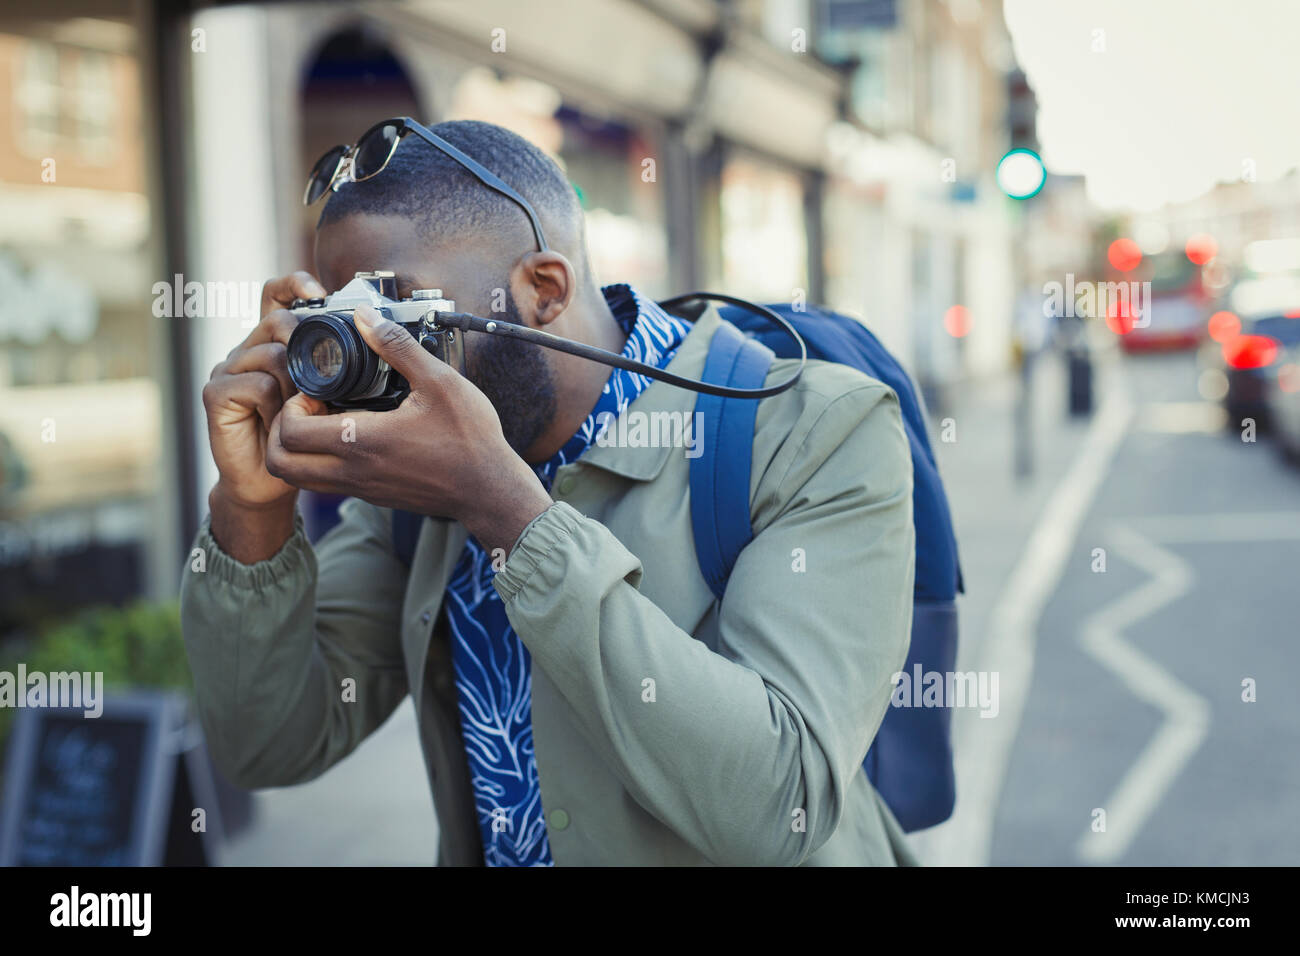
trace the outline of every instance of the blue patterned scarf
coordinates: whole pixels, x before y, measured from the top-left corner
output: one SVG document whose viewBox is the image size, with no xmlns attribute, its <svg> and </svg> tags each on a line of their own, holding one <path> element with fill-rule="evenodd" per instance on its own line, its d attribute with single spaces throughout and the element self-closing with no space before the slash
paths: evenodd
<svg viewBox="0 0 1300 956">
<path fill-rule="evenodd" d="M 531 726 L 531 663 L 529 653 L 511 627 L 500 599 L 492 585 L 492 558 L 471 536 L 447 587 L 445 604 L 453 640 L 453 657 L 462 733 L 474 790 L 486 865 L 493 866 L 553 866 L 542 808 Z M 626 285 L 618 284 L 602 289 L 611 311 L 628 337 L 622 355 L 662 369 L 670 362 L 689 330 L 689 323 L 673 317 Z M 577 460 L 596 438 L 602 427 L 621 414 L 652 380 L 640 374 L 614 369 L 590 414 L 570 440 L 548 461 L 534 468 L 548 491 L 557 468 Z"/>
</svg>

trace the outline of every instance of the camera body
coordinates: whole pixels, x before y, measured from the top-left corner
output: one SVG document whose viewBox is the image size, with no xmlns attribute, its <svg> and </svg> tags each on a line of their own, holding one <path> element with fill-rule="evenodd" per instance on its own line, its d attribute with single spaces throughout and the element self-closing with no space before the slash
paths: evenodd
<svg viewBox="0 0 1300 956">
<path fill-rule="evenodd" d="M 438 313 L 455 311 L 455 304 L 436 289 L 414 290 L 409 298 L 397 300 L 395 275 L 391 272 L 358 272 L 352 281 L 325 299 L 295 300 L 290 309 L 299 321 L 287 344 L 287 367 L 293 383 L 301 392 L 324 402 L 330 410 L 387 410 L 399 406 L 411 389 L 407 380 L 367 346 L 355 326 L 354 311 L 360 305 L 370 305 L 382 315 L 406 329 L 430 353 L 464 374 L 463 340 L 456 330 L 437 324 Z"/>
</svg>

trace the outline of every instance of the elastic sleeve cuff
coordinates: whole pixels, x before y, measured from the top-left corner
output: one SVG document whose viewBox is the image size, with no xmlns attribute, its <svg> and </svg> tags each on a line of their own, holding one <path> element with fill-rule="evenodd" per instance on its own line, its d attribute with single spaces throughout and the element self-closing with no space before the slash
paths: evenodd
<svg viewBox="0 0 1300 956">
<path fill-rule="evenodd" d="M 558 547 L 567 542 L 579 529 L 584 517 L 566 502 L 556 502 L 529 522 L 511 550 L 504 568 L 493 578 L 493 584 L 503 601 L 509 601 L 516 596 L 541 565 L 542 561 Z"/>
<path fill-rule="evenodd" d="M 295 513 L 295 529 L 277 553 L 270 558 L 251 565 L 240 562 L 221 549 L 211 532 L 211 514 L 205 516 L 196 537 L 194 548 L 203 550 L 207 573 L 237 589 L 262 590 L 274 586 L 281 586 L 294 575 L 299 575 L 314 559 L 314 553 L 307 538 L 301 513 Z"/>
<path fill-rule="evenodd" d="M 528 523 L 519 535 L 507 554 L 507 561 L 509 556 L 514 554 L 520 543 L 530 530 L 547 512 L 544 510 L 532 519 Z"/>
</svg>

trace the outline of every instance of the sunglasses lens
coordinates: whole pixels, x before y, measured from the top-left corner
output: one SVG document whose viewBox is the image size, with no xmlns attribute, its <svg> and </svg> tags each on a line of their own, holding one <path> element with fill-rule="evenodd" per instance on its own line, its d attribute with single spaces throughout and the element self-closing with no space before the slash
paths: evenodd
<svg viewBox="0 0 1300 956">
<path fill-rule="evenodd" d="M 353 160 L 354 178 L 359 181 L 373 176 L 383 168 L 394 150 L 401 131 L 401 125 L 394 123 L 386 123 L 373 128 L 358 141 L 356 153 Z"/>
<path fill-rule="evenodd" d="M 340 145 L 333 148 L 324 154 L 312 169 L 304 198 L 304 205 L 311 205 L 324 193 L 338 168 L 339 161 L 346 152 L 348 148 Z"/>
</svg>

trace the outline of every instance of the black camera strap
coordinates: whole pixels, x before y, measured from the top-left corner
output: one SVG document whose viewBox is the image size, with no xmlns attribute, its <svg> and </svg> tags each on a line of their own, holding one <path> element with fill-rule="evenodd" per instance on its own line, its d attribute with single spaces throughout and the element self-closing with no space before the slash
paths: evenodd
<svg viewBox="0 0 1300 956">
<path fill-rule="evenodd" d="M 779 326 L 799 344 L 800 365 L 790 376 L 774 385 L 752 389 L 736 388 L 693 380 L 599 348 L 580 343 L 543 331 L 501 320 L 485 319 L 469 313 L 455 312 L 436 312 L 436 321 L 439 326 L 500 336 L 507 336 L 610 366 L 641 374 L 653 379 L 696 392 L 726 398 L 762 399 L 784 392 L 799 380 L 807 361 L 806 344 L 791 324 L 771 309 L 745 300 L 717 293 L 694 292 L 663 301 L 659 305 L 668 311 L 692 300 L 712 300 L 726 303 L 766 317 Z"/>
</svg>

